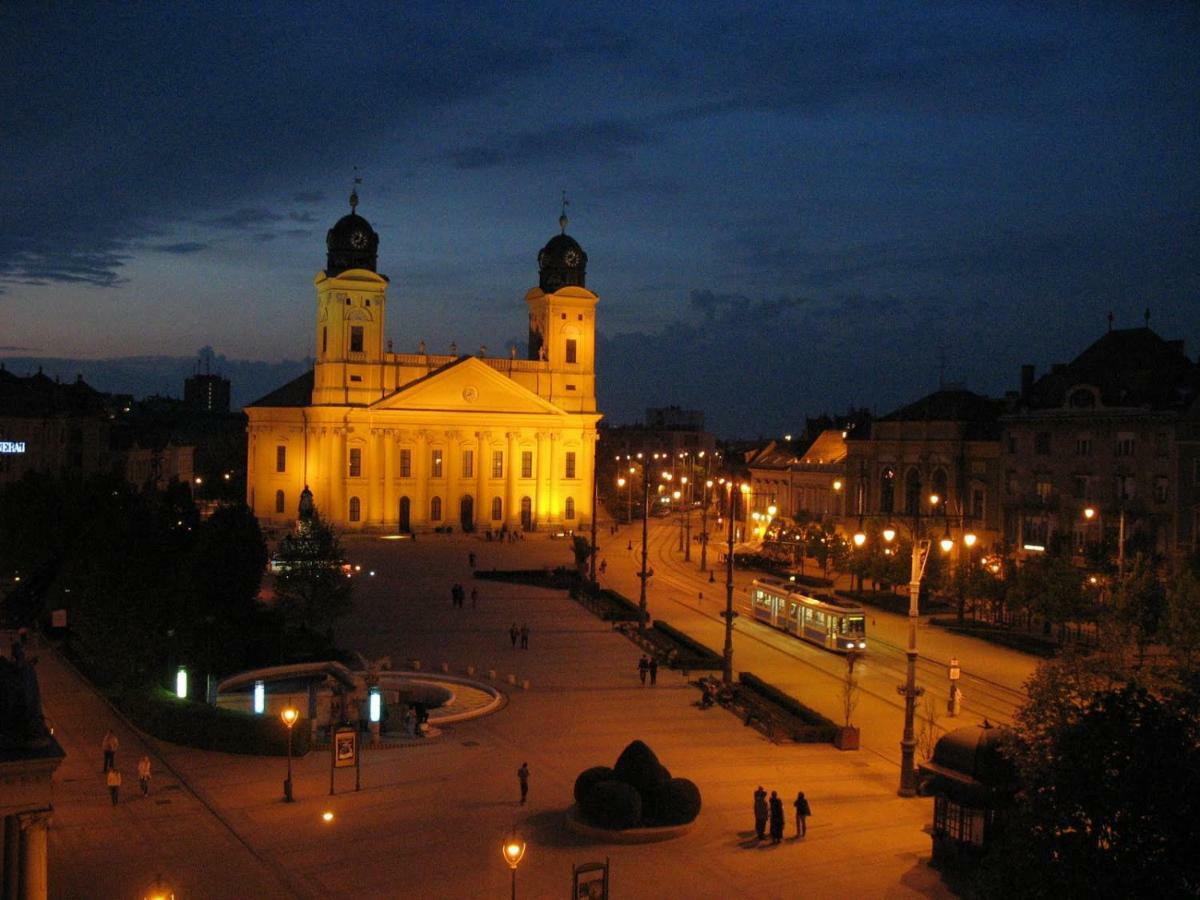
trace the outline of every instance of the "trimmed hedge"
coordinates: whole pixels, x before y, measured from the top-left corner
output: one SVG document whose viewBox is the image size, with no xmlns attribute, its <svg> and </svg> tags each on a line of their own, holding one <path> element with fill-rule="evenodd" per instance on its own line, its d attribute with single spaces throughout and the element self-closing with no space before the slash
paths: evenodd
<svg viewBox="0 0 1200 900">
<path fill-rule="evenodd" d="M 649 747 L 641 741 L 633 741 L 625 748 L 612 769 L 598 765 L 582 772 L 576 780 L 574 795 L 582 817 L 592 824 L 611 829 L 621 829 L 685 824 L 694 820 L 701 809 L 701 797 L 698 787 L 688 779 L 674 778 Z"/>
<path fill-rule="evenodd" d="M 1053 658 L 1058 655 L 1059 646 L 1055 641 L 1025 632 L 1014 631 L 984 623 L 968 624 L 959 625 L 956 618 L 943 619 L 931 618 L 930 623 L 944 628 L 952 633 L 977 638 L 984 641 L 1044 658 Z"/>
<path fill-rule="evenodd" d="M 806 706 L 798 700 L 749 672 L 741 672 L 739 678 L 742 689 L 760 701 L 776 709 L 785 716 L 798 720 L 799 724 L 788 730 L 795 741 L 807 743 L 832 742 L 840 729 L 833 721 Z"/>
<path fill-rule="evenodd" d="M 910 600 L 908 593 L 898 594 L 888 591 L 865 591 L 861 592 L 840 590 L 834 590 L 836 595 L 864 605 L 903 615 L 908 615 Z M 923 593 L 921 599 L 921 610 L 923 614 L 935 611 L 945 611 L 953 609 L 952 605 L 939 597 Z"/>
<path fill-rule="evenodd" d="M 570 590 L 571 597 L 584 605 L 603 620 L 613 622 L 639 622 L 642 616 L 639 604 L 610 589 L 599 589 L 591 583 L 578 578 Z"/>
<path fill-rule="evenodd" d="M 667 639 L 671 645 L 668 649 L 668 662 L 671 668 L 695 670 L 717 670 L 723 668 L 723 656 L 719 654 L 662 620 L 656 620 L 653 624 L 653 631 Z"/>
<path fill-rule="evenodd" d="M 574 587 L 580 578 L 575 570 L 564 567 L 558 567 L 552 570 L 547 568 L 523 570 L 474 570 L 473 577 L 477 579 L 523 584 L 554 589 L 569 589 Z"/>
<path fill-rule="evenodd" d="M 207 750 L 250 755 L 287 755 L 288 730 L 278 716 L 260 716 L 211 706 L 180 699 L 161 687 L 141 691 L 130 691 L 115 697 L 115 703 L 142 730 L 162 740 Z M 292 728 L 292 752 L 296 757 L 304 756 L 310 749 L 308 720 L 300 718 Z"/>
</svg>

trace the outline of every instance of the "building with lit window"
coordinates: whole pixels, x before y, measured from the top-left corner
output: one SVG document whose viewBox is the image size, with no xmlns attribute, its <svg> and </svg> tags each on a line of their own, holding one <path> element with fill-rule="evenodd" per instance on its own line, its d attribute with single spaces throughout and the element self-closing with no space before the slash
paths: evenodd
<svg viewBox="0 0 1200 900">
<path fill-rule="evenodd" d="M 538 253 L 539 283 L 525 294 L 529 325 L 528 358 L 498 357 L 429 353 L 421 342 L 415 353 L 394 353 L 386 331 L 388 278 L 375 270 L 379 236 L 356 211 L 357 197 L 351 195 L 351 211 L 327 233 L 327 266 L 316 275 L 315 362 L 312 370 L 248 406 L 247 501 L 261 522 L 283 526 L 296 517 L 301 493 L 307 486 L 321 514 L 344 529 L 405 533 L 450 526 L 455 530 L 533 530 L 550 526 L 577 528 L 591 521 L 596 431 L 595 318 L 598 296 L 585 288 L 587 255 L 564 228 Z"/>
</svg>

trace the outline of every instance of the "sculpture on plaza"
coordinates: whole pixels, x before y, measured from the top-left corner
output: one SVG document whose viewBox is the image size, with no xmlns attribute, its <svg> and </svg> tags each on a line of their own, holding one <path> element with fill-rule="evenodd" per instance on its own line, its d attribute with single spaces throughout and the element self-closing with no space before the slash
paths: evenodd
<svg viewBox="0 0 1200 900">
<path fill-rule="evenodd" d="M 575 783 L 574 794 L 581 817 L 589 824 L 608 829 L 624 829 L 683 825 L 691 822 L 697 817 L 701 807 L 701 797 L 697 786 L 689 779 L 675 778 L 646 744 L 639 740 L 628 745 L 618 758 L 614 767 L 597 766 L 586 770 L 579 775 Z"/>
</svg>

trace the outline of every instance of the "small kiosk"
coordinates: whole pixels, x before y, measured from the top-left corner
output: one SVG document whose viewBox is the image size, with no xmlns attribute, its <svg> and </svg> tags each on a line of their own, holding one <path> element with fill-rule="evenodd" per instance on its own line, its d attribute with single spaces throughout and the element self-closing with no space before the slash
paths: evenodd
<svg viewBox="0 0 1200 900">
<path fill-rule="evenodd" d="M 1005 811 L 1010 807 L 1017 788 L 1015 767 L 999 750 L 999 731 L 985 720 L 982 724 L 962 727 L 946 734 L 936 743 L 932 759 L 919 767 L 919 776 L 925 793 L 935 796 L 933 824 L 930 830 L 932 838 L 932 865 L 936 868 L 954 868 L 972 864 L 987 851 L 989 845 L 1004 825 Z"/>
</svg>

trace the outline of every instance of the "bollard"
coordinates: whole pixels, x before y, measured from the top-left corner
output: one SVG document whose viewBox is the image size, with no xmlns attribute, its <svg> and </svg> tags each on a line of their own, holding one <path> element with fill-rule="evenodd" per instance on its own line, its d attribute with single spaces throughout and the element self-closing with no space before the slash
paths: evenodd
<svg viewBox="0 0 1200 900">
<path fill-rule="evenodd" d="M 444 674 L 448 674 L 450 670 L 450 666 L 448 662 L 441 662 L 441 670 Z"/>
<path fill-rule="evenodd" d="M 497 676 L 497 671 L 494 669 L 489 669 L 487 674 L 490 680 L 496 680 Z"/>
<path fill-rule="evenodd" d="M 476 673 L 476 667 L 473 665 L 469 665 L 466 670 L 468 676 L 474 676 Z"/>
<path fill-rule="evenodd" d="M 528 691 L 530 688 L 530 682 L 527 678 L 521 682 L 521 686 L 523 690 Z"/>
<path fill-rule="evenodd" d="M 411 659 L 409 662 L 411 668 L 415 671 L 420 671 L 421 667 L 421 661 L 418 659 Z"/>
<path fill-rule="evenodd" d="M 515 674 L 509 674 L 507 677 L 508 684 L 516 686 L 517 680 Z"/>
</svg>

